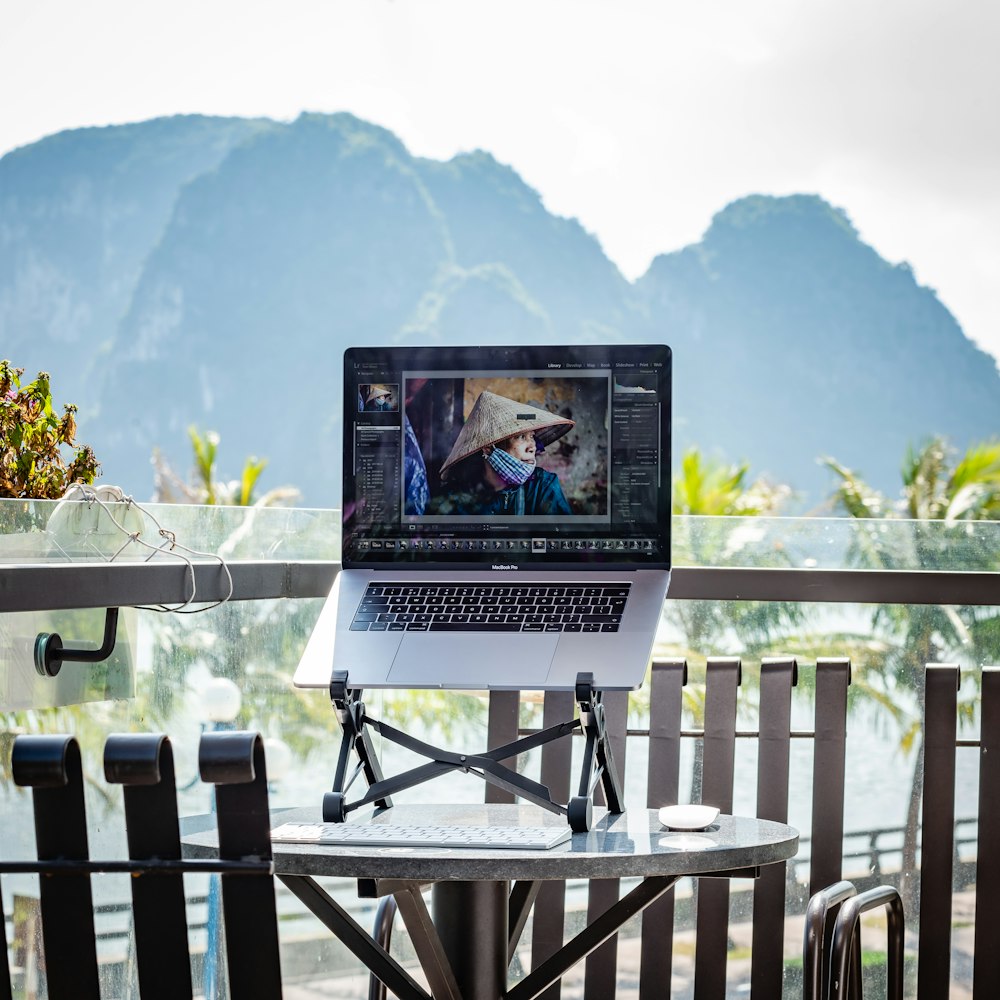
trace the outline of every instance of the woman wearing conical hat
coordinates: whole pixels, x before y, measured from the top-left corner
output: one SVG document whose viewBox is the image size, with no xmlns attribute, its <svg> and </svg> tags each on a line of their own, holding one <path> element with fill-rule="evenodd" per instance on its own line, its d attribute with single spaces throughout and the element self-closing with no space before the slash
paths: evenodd
<svg viewBox="0 0 1000 1000">
<path fill-rule="evenodd" d="M 537 467 L 537 455 L 549 444 L 569 431 L 576 422 L 536 407 L 484 390 L 477 399 L 440 472 L 448 492 L 434 503 L 437 513 L 534 515 L 572 513 L 556 474 Z"/>
<path fill-rule="evenodd" d="M 368 411 L 395 410 L 396 406 L 393 396 L 393 391 L 391 387 L 383 384 L 370 384 L 366 387 L 364 403 L 364 409 Z"/>
</svg>

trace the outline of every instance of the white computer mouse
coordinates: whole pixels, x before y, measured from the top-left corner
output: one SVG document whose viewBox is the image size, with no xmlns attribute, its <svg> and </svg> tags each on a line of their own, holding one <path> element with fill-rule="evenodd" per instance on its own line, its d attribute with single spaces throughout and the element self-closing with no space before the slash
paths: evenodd
<svg viewBox="0 0 1000 1000">
<path fill-rule="evenodd" d="M 660 809 L 658 815 L 660 822 L 665 826 L 671 829 L 682 830 L 703 830 L 712 824 L 719 815 L 719 809 L 713 806 L 696 804 L 666 806 Z"/>
</svg>

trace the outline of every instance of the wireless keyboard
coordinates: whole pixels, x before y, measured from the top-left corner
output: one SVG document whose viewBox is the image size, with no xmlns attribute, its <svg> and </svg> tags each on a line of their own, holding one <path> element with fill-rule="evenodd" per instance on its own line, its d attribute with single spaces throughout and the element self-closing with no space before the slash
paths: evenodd
<svg viewBox="0 0 1000 1000">
<path fill-rule="evenodd" d="M 433 848 L 466 848 L 532 850 L 550 849 L 570 839 L 571 829 L 567 826 L 521 827 L 453 826 L 417 826 L 354 822 L 356 823 L 286 823 L 270 832 L 274 842 L 327 844 L 349 846 Z"/>
</svg>

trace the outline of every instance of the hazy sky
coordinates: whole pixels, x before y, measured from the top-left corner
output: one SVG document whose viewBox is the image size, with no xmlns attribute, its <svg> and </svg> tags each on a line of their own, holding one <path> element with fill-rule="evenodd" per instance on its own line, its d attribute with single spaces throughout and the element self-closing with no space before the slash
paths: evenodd
<svg viewBox="0 0 1000 1000">
<path fill-rule="evenodd" d="M 920 282 L 934 288 L 971 338 L 1000 358 L 1000 35 L 1000 5 L 984 0 L 709 0 L 703 3 L 630 0 L 226 0 L 157 2 L 129 0 L 35 0 L 0 7 L 0 153 L 64 128 L 194 112 L 293 119 L 300 111 L 348 111 L 394 130 L 414 153 L 439 158 L 481 147 L 515 168 L 554 213 L 577 217 L 630 279 L 643 273 L 654 256 L 699 239 L 716 211 L 744 193 L 814 192 L 845 209 L 865 240 L 891 261 L 909 260 Z"/>
</svg>

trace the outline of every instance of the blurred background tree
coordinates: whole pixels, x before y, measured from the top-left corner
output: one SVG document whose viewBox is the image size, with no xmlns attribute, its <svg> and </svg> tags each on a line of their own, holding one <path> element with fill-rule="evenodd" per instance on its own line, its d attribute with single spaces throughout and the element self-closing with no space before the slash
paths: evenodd
<svg viewBox="0 0 1000 1000">
<path fill-rule="evenodd" d="M 784 484 L 776 484 L 762 477 L 751 481 L 749 462 L 729 463 L 722 459 L 705 456 L 699 448 L 693 446 L 684 453 L 679 474 L 675 476 L 672 488 L 672 513 L 676 515 L 752 516 L 759 515 L 777 515 L 792 495 L 791 488 Z"/>
<path fill-rule="evenodd" d="M 994 571 L 1000 568 L 1000 552 L 984 545 L 969 522 L 1000 519 L 1000 441 L 975 442 L 962 453 L 938 435 L 906 451 L 901 468 L 902 490 L 894 501 L 867 484 L 860 474 L 832 458 L 822 460 L 838 479 L 831 500 L 834 510 L 863 521 L 855 537 L 851 559 L 861 569 L 892 569 Z M 924 667 L 929 663 L 962 658 L 977 666 L 1000 659 L 1000 618 L 995 607 L 922 605 L 874 605 L 870 620 L 872 634 L 883 642 L 871 648 L 869 658 L 854 661 L 853 695 L 869 703 L 897 728 L 900 752 L 915 759 L 907 816 L 903 856 L 904 871 L 915 869 L 923 768 Z M 971 723 L 978 703 L 978 670 L 975 681 L 959 700 L 962 721 Z M 911 520 L 911 531 L 886 533 L 878 527 L 884 519 Z M 943 530 L 927 531 L 920 521 L 946 521 Z"/>
<path fill-rule="evenodd" d="M 292 688 L 287 664 L 296 662 L 315 617 L 307 602 L 255 601 L 251 607 L 226 603 L 209 611 L 211 625 L 196 623 L 185 616 L 169 615 L 154 623 L 156 667 L 140 678 L 140 694 L 150 715 L 165 725 L 194 682 L 188 673 L 192 663 L 214 677 L 224 677 L 235 682 L 243 694 L 240 725 L 261 727 L 265 732 L 275 715 L 297 719 L 301 725 L 308 721 L 298 715 L 309 703 Z M 256 489 L 268 460 L 249 455 L 238 479 L 224 480 L 218 472 L 220 436 L 213 430 L 203 432 L 193 425 L 187 431 L 193 454 L 193 467 L 187 481 L 175 472 L 158 448 L 154 450 L 155 489 L 154 502 L 166 503 L 255 507 L 292 505 L 301 495 L 294 486 L 282 486 L 256 496 Z M 229 558 L 241 555 L 250 533 L 244 518 L 218 548 Z M 246 512 L 252 526 L 254 513 Z"/>
<path fill-rule="evenodd" d="M 240 478 L 224 482 L 217 479 L 216 467 L 220 437 L 212 429 L 203 433 L 193 424 L 187 429 L 194 456 L 194 468 L 189 482 L 181 478 L 171 467 L 158 449 L 154 449 L 153 460 L 155 475 L 154 502 L 246 506 L 289 506 L 301 497 L 297 488 L 289 486 L 279 487 L 268 491 L 256 500 L 254 494 L 258 481 L 267 465 L 267 460 L 251 455 L 245 459 Z"/>
<path fill-rule="evenodd" d="M 714 566 L 785 565 L 788 557 L 781 551 L 769 552 L 765 563 L 756 548 L 757 535 L 750 531 L 738 536 L 728 531 L 713 531 L 699 516 L 777 516 L 793 494 L 789 485 L 773 483 L 762 477 L 751 480 L 749 462 L 731 463 L 723 459 L 708 457 L 697 447 L 686 450 L 672 486 L 672 514 L 696 516 L 675 519 L 672 545 L 674 565 Z M 672 652 L 687 657 L 690 663 L 704 664 L 704 656 L 722 654 L 727 646 L 751 656 L 774 645 L 803 625 L 802 605 L 777 602 L 666 601 L 663 616 L 682 641 Z"/>
<path fill-rule="evenodd" d="M 747 517 L 777 516 L 794 494 L 788 485 L 751 477 L 749 462 L 730 462 L 692 447 L 685 451 L 672 483 L 672 515 L 689 515 L 672 519 L 672 561 L 674 565 L 715 566 L 787 565 L 788 557 L 783 550 L 773 550 L 762 556 L 758 545 L 759 535 L 752 530 L 737 532 L 715 529 L 705 520 L 710 517 Z M 694 729 L 704 726 L 706 658 L 713 655 L 740 655 L 745 660 L 779 651 L 792 637 L 802 635 L 806 621 L 805 605 L 789 602 L 698 600 L 670 601 L 669 594 L 661 615 L 669 641 L 661 644 L 653 655 L 682 656 L 688 663 L 689 679 L 683 690 L 684 708 Z M 700 801 L 704 744 L 699 740 L 693 746 L 691 801 Z M 648 683 L 631 697 L 630 706 L 638 721 L 646 721 L 649 690 Z M 747 687 L 756 687 L 757 675 L 744 670 L 743 683 Z M 740 707 L 747 710 L 751 701 L 741 698 Z"/>
</svg>

